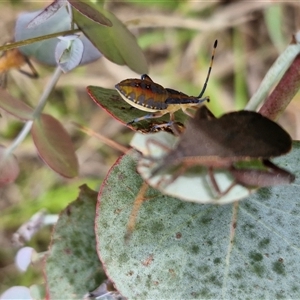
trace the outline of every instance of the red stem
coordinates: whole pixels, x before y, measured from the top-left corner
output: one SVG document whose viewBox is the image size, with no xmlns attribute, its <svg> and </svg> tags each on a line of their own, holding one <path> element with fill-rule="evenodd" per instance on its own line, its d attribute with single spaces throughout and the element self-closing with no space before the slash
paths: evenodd
<svg viewBox="0 0 300 300">
<path fill-rule="evenodd" d="M 300 55 L 298 55 L 293 62 L 273 91 L 269 96 L 259 111 L 263 115 L 267 117 L 272 120 L 278 119 L 280 115 L 285 109 L 290 102 L 298 91 L 300 87 Z"/>
</svg>

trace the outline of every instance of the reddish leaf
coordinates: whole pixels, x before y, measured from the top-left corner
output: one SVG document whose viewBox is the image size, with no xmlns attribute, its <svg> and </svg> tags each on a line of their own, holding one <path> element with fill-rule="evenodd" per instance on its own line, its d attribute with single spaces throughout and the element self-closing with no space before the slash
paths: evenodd
<svg viewBox="0 0 300 300">
<path fill-rule="evenodd" d="M 6 91 L 2 89 L 0 89 L 0 107 L 9 113 L 21 119 L 22 120 L 32 120 L 33 118 L 32 116 L 33 110 L 32 108 L 23 102 L 18 99 L 13 97 Z"/>
<path fill-rule="evenodd" d="M 5 150 L 6 151 L 5 147 L 1 146 L 0 147 L 0 187 L 1 187 L 14 181 L 17 177 L 19 173 L 19 168 L 17 160 L 15 156 L 13 155 L 6 156 Z"/>
<path fill-rule="evenodd" d="M 107 18 L 100 12 L 94 9 L 94 8 L 87 4 L 83 2 L 76 0 L 68 0 L 69 3 L 78 11 L 85 16 L 93 21 L 98 23 L 101 25 L 112 27 L 112 22 Z"/>
<path fill-rule="evenodd" d="M 265 101 L 263 105 L 259 111 L 262 115 L 272 120 L 277 120 L 281 114 L 283 112 L 299 90 L 300 86 L 300 54 L 295 59 L 292 64 L 285 73 L 272 92 Z"/>
<path fill-rule="evenodd" d="M 76 156 L 74 147 L 70 138 L 70 137 L 62 125 L 56 119 L 49 115 L 43 114 L 39 118 L 34 121 L 33 126 L 31 131 L 34 143 L 41 157 L 48 166 L 61 175 L 65 177 L 71 178 L 77 176 L 78 172 L 78 161 Z"/>
</svg>

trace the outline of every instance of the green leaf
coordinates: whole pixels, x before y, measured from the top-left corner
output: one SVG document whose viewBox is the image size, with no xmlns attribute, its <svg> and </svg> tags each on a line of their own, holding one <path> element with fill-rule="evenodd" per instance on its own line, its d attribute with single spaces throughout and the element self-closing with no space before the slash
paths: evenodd
<svg viewBox="0 0 300 300">
<path fill-rule="evenodd" d="M 108 89 L 100 87 L 94 86 L 88 86 L 87 91 L 89 95 L 96 104 L 106 111 L 112 116 L 119 121 L 130 128 L 136 131 L 149 132 L 155 124 L 163 124 L 169 122 L 170 118 L 169 114 L 157 119 L 152 119 L 144 120 L 140 122 L 133 124 L 127 125 L 127 123 L 139 117 L 146 116 L 147 112 L 134 108 L 125 101 L 124 101 L 116 90 Z M 185 121 L 188 117 L 181 111 L 177 111 L 175 114 L 175 119 L 179 124 L 183 125 Z"/>
<path fill-rule="evenodd" d="M 123 242 L 127 224 L 134 200 L 139 191 L 143 181 L 136 171 L 136 159 L 129 155 L 121 157 L 112 168 L 101 188 L 96 215 L 96 233 L 98 241 L 97 248 L 107 274 L 122 295 L 131 299 L 245 299 L 246 294 L 252 299 L 295 299 L 299 297 L 300 289 L 300 275 L 299 271 L 300 259 L 299 219 L 300 215 L 299 186 L 300 164 L 300 143 L 296 142 L 291 153 L 283 158 L 273 159 L 279 166 L 287 168 L 297 176 L 294 184 L 261 189 L 256 193 L 242 201 L 226 205 L 203 205 L 186 202 L 164 195 L 150 187 L 145 196 L 150 199 L 144 202 L 139 212 L 135 229 L 128 243 Z"/>
<path fill-rule="evenodd" d="M 88 4 L 77 0 L 68 0 L 69 3 L 78 11 L 83 15 L 95 22 L 99 23 L 100 25 L 109 26 L 111 27 L 112 25 L 111 21 L 107 18 L 101 13 L 97 10 L 93 8 Z"/>
<path fill-rule="evenodd" d="M 46 114 L 42 114 L 41 116 L 34 121 L 31 132 L 32 133 L 32 137 L 39 154 L 46 164 L 56 172 L 65 177 L 70 178 L 77 176 L 78 172 L 78 161 L 75 152 L 75 150 L 70 137 L 60 122 L 51 116 Z"/>
<path fill-rule="evenodd" d="M 87 292 L 93 290 L 103 281 L 104 277 L 101 265 L 97 256 L 95 241 L 94 227 L 95 209 L 97 193 L 91 190 L 84 184 L 80 189 L 79 197 L 73 202 L 62 212 L 54 230 L 45 269 L 46 280 L 48 295 L 48 299 L 82 299 Z"/>
<path fill-rule="evenodd" d="M 73 9 L 74 20 L 78 26 L 94 45 L 106 58 L 119 65 L 127 65 L 134 71 L 141 74 L 148 72 L 147 62 L 140 48 L 137 43 L 135 38 L 132 34 L 123 24 L 120 20 L 111 13 L 105 10 L 101 6 L 89 3 L 89 5 L 110 20 L 113 25 L 112 27 L 105 27 L 100 25 L 85 17 L 77 11 Z"/>
</svg>

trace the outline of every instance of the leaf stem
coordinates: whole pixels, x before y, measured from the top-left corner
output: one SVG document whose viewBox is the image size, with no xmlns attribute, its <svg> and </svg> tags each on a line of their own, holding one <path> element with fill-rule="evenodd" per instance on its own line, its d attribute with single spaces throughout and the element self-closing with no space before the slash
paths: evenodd
<svg viewBox="0 0 300 300">
<path fill-rule="evenodd" d="M 33 117 L 35 118 L 39 116 L 43 110 L 46 104 L 46 102 L 50 94 L 54 88 L 62 73 L 62 72 L 61 68 L 57 66 L 52 77 L 44 90 L 42 95 L 41 96 L 37 106 L 33 113 Z"/>
<path fill-rule="evenodd" d="M 0 51 L 5 51 L 23 46 L 48 39 L 61 36 L 69 35 L 80 32 L 82 31 L 79 29 L 75 29 L 73 30 L 68 30 L 54 33 L 46 35 L 36 37 L 7 44 L 0 46 Z"/>
<path fill-rule="evenodd" d="M 33 117 L 34 119 L 38 117 L 40 115 L 44 108 L 49 95 L 54 88 L 59 78 L 62 73 L 61 68 L 57 67 L 50 81 L 45 88 L 39 100 L 38 104 L 33 113 Z M 6 149 L 4 157 L 4 159 L 14 152 L 13 151 L 17 148 L 17 146 L 25 139 L 27 135 L 30 131 L 33 124 L 33 120 L 28 120 L 25 124 L 18 136 L 15 139 L 10 146 Z"/>
</svg>

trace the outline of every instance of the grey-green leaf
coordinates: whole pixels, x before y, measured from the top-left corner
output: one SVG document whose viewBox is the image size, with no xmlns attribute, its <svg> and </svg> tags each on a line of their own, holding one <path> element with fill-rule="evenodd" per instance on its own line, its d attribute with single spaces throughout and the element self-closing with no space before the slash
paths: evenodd
<svg viewBox="0 0 300 300">
<path fill-rule="evenodd" d="M 84 47 L 82 41 L 78 38 L 74 38 L 73 40 L 69 40 L 63 39 L 57 44 L 55 54 L 57 62 L 61 69 L 66 73 L 78 66 L 82 58 Z"/>
<path fill-rule="evenodd" d="M 16 21 L 15 32 L 15 41 L 19 41 L 41 36 L 45 35 L 70 29 L 71 19 L 65 8 L 60 8 L 53 16 L 37 26 L 32 28 L 25 28 L 29 22 L 41 13 L 41 11 L 36 11 L 27 13 L 23 13 L 19 15 Z M 31 57 L 32 56 L 39 61 L 50 66 L 56 66 L 55 53 L 56 46 L 59 41 L 57 37 L 20 47 L 20 51 L 27 56 Z M 101 54 L 83 34 L 78 38 L 83 42 L 84 50 L 80 64 L 86 64 L 94 61 L 101 57 Z"/>
<path fill-rule="evenodd" d="M 94 228 L 95 209 L 97 193 L 91 190 L 86 185 L 80 186 L 80 194 L 77 200 L 71 203 L 61 214 L 53 232 L 52 239 L 46 264 L 45 272 L 47 289 L 47 299 L 82 299 L 85 294 L 95 289 L 104 279 L 104 275 L 96 251 Z"/>
<path fill-rule="evenodd" d="M 252 299 L 295 299 L 300 297 L 300 240 L 299 236 L 300 208 L 299 190 L 300 160 L 300 143 L 296 142 L 291 153 L 284 157 L 274 160 L 276 164 L 293 172 L 297 177 L 295 182 L 291 185 L 260 189 L 257 193 L 237 203 L 220 206 L 216 205 L 203 205 L 185 202 L 162 194 L 150 187 L 145 196 L 150 199 L 144 202 L 139 212 L 135 230 L 127 244 L 124 240 L 127 224 L 134 200 L 143 182 L 141 178 L 136 172 L 136 159 L 131 155 L 127 155 L 118 160 L 109 173 L 101 189 L 96 216 L 96 233 L 98 241 L 97 247 L 108 276 L 114 281 L 116 287 L 124 297 L 139 299 L 244 299 L 248 297 Z"/>
</svg>

